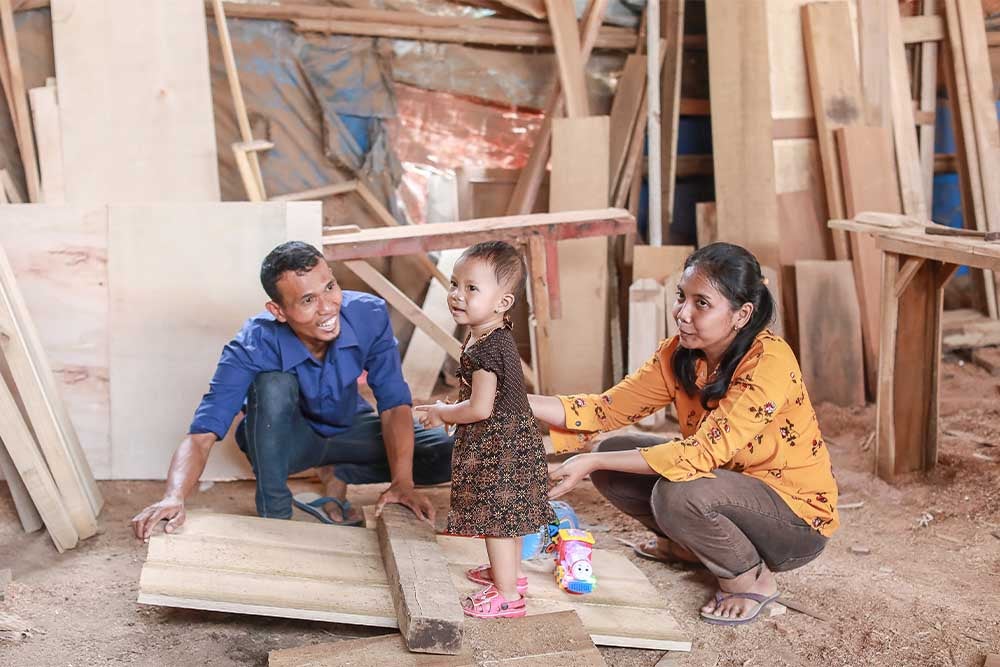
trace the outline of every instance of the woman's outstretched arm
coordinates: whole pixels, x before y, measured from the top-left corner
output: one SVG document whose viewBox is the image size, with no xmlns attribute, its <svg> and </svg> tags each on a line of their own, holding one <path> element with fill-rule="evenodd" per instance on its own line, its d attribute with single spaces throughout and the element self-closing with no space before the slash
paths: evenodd
<svg viewBox="0 0 1000 667">
<path fill-rule="evenodd" d="M 557 428 L 566 428 L 566 417 L 562 402 L 556 396 L 550 396 L 534 394 L 529 394 L 528 397 L 531 409 L 535 417 L 541 421 Z"/>
<path fill-rule="evenodd" d="M 558 482 L 549 492 L 549 498 L 553 499 L 561 497 L 571 490 L 588 475 L 597 470 L 611 470 L 628 473 L 653 475 L 657 472 L 650 467 L 638 449 L 621 451 L 585 453 L 572 457 L 550 473 L 550 479 Z"/>
</svg>

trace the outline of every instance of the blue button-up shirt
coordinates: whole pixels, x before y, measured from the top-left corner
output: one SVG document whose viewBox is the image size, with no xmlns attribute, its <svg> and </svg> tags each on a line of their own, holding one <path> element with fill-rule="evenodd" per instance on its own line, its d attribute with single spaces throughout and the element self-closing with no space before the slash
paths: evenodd
<svg viewBox="0 0 1000 667">
<path fill-rule="evenodd" d="M 340 314 L 340 334 L 330 345 L 323 361 L 317 360 L 287 324 L 277 322 L 267 311 L 248 320 L 233 340 L 224 347 L 208 393 L 204 395 L 189 430 L 190 434 L 213 433 L 222 440 L 245 400 L 249 387 L 258 373 L 273 371 L 290 372 L 298 377 L 302 411 L 316 432 L 327 438 L 351 427 L 357 414 L 372 411 L 371 406 L 359 396 L 357 381 L 363 370 L 368 372 L 367 381 L 373 391 L 380 413 L 403 404 L 412 405 L 410 390 L 402 375 L 398 345 L 393 333 L 385 301 L 363 292 L 344 291 Z"/>
</svg>

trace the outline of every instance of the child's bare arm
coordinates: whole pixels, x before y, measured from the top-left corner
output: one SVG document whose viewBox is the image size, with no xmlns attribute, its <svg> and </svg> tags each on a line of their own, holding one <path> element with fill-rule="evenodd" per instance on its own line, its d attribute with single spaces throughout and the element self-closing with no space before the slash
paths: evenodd
<svg viewBox="0 0 1000 667">
<path fill-rule="evenodd" d="M 416 406 L 415 410 L 425 412 L 427 421 L 426 425 L 435 425 L 439 421 L 450 424 L 465 424 L 472 423 L 486 419 L 492 414 L 497 386 L 497 377 L 493 372 L 482 370 L 477 370 L 473 372 L 471 395 L 468 400 L 453 404 L 446 404 L 439 401 L 433 405 Z"/>
</svg>

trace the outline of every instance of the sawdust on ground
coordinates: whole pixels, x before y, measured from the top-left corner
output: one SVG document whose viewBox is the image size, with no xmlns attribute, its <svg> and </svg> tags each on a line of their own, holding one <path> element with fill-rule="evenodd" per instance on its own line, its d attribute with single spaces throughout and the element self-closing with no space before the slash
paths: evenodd
<svg viewBox="0 0 1000 667">
<path fill-rule="evenodd" d="M 842 526 L 820 559 L 800 570 L 778 575 L 782 593 L 832 619 L 827 623 L 794 611 L 739 628 L 719 628 L 698 621 L 697 609 L 710 592 L 710 580 L 702 570 L 680 570 L 636 558 L 614 537 L 635 542 L 648 537 L 639 524 L 614 512 L 587 483 L 568 498 L 582 519 L 594 528 L 600 547 L 628 553 L 661 593 L 674 617 L 695 642 L 692 654 L 676 654 L 662 664 L 703 667 L 887 665 L 980 667 L 986 654 L 1000 651 L 1000 378 L 952 357 L 943 365 L 940 462 L 934 473 L 912 476 L 892 486 L 872 476 L 874 408 L 848 409 L 825 405 L 819 408 L 820 425 L 831 446 L 843 504 L 863 502 L 862 508 L 842 510 Z M 142 606 L 135 603 L 145 547 L 130 538 L 128 518 L 162 493 L 162 482 L 103 482 L 101 486 L 107 500 L 99 534 L 68 553 L 57 555 L 44 531 L 29 535 L 21 532 L 9 500 L 0 502 L 0 566 L 11 566 L 14 579 L 0 608 L 8 633 L 0 635 L 0 665 L 266 665 L 269 650 L 381 634 L 382 629 Z M 189 507 L 248 515 L 253 510 L 253 483 L 214 483 L 191 500 Z M 662 652 L 602 647 L 607 664 L 624 667 L 652 667 L 662 658 Z M 372 503 L 381 487 L 352 488 L 352 501 Z M 448 488 L 429 490 L 440 507 L 447 503 Z M 869 549 L 867 556 L 851 553 L 851 546 Z M 295 487 L 310 488 L 310 482 L 294 481 Z"/>
</svg>

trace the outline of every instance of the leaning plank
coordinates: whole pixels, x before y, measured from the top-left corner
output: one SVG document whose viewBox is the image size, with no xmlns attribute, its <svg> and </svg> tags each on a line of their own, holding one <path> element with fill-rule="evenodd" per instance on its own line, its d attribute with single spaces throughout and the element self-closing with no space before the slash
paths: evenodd
<svg viewBox="0 0 1000 667">
<path fill-rule="evenodd" d="M 662 119 L 660 138 L 661 168 L 661 179 L 662 239 L 670 239 L 669 231 L 672 224 L 678 159 L 677 150 L 681 87 L 681 75 L 684 51 L 685 0 L 667 0 L 662 3 L 660 18 L 661 22 L 660 38 L 665 42 L 664 60 L 661 66 L 660 81 L 660 115 Z"/>
<path fill-rule="evenodd" d="M 563 0 L 545 0 L 547 16 L 552 32 L 552 38 L 555 46 L 560 82 L 565 95 L 567 116 L 572 118 L 589 116 L 589 103 L 586 83 L 585 62 L 581 57 L 580 36 L 574 10 L 574 5 Z"/>
<path fill-rule="evenodd" d="M 845 406 L 864 405 L 865 399 L 860 315 L 852 273 L 851 263 L 847 261 L 823 261 L 803 260 L 795 263 L 800 359 L 804 384 L 810 388 L 810 396 L 814 402 L 829 402 Z"/>
<path fill-rule="evenodd" d="M 376 530 L 400 629 L 408 649 L 414 652 L 455 655 L 461 653 L 464 633 L 464 614 L 459 603 L 459 596 L 452 583 L 446 560 L 436 541 L 434 527 L 418 519 L 410 509 L 400 505 L 385 505 L 379 517 Z"/>
<path fill-rule="evenodd" d="M 666 321 L 664 291 L 664 285 L 652 278 L 640 278 L 633 282 L 629 289 L 629 311 L 627 371 L 633 373 L 652 357 L 661 342 L 666 336 Z M 655 413 L 642 419 L 639 423 L 644 427 L 651 428 L 662 426 L 664 422 L 664 412 L 660 410 Z"/>
<path fill-rule="evenodd" d="M 936 113 L 938 87 L 939 45 L 936 41 L 925 41 L 919 45 L 919 73 L 917 77 L 919 101 L 918 110 L 923 113 Z M 928 194 L 929 200 L 933 203 L 934 148 L 936 127 L 934 123 L 920 125 L 918 130 L 922 172 L 924 176 L 924 192 Z M 924 0 L 922 10 L 923 16 L 912 17 L 903 22 L 904 37 L 908 25 L 912 25 L 913 19 L 926 23 L 935 23 L 939 41 L 944 37 L 944 21 L 938 13 L 937 0 Z"/>
<path fill-rule="evenodd" d="M 60 412 L 56 403 L 62 401 L 55 391 L 55 382 L 20 292 L 5 252 L 0 248 L 0 331 L 0 345 L 14 382 L 12 390 L 16 390 L 25 408 L 25 414 L 80 540 L 94 535 L 97 531 L 96 516 L 100 503 L 100 495 L 87 462 L 77 442 L 74 453 L 69 436 L 63 429 L 72 429 L 72 423 L 60 424 Z M 92 504 L 91 489 L 95 495 Z"/>
<path fill-rule="evenodd" d="M 505 665 L 518 666 L 535 665 L 551 667 L 596 667 L 607 665 L 587 633 L 577 614 L 570 610 L 497 622 L 470 618 L 466 623 L 466 649 L 458 656 L 431 656 L 408 651 L 401 635 L 395 635 L 312 645 L 298 648 L 272 651 L 269 655 L 269 667 L 382 667 L 477 667 L 481 665 Z"/>
<path fill-rule="evenodd" d="M 7 64 L 9 68 L 10 91 L 15 111 L 13 117 L 15 132 L 28 191 L 29 201 L 39 202 L 41 193 L 37 159 L 31 125 L 28 101 L 20 58 L 15 24 L 12 9 L 11 0 L 0 0 L 0 19 Z"/>
<path fill-rule="evenodd" d="M 486 240 L 501 240 L 513 243 L 525 241 L 528 237 L 537 236 L 556 241 L 631 233 L 635 228 L 635 220 L 625 209 L 604 209 L 574 210 L 554 213 L 487 218 L 446 223 L 436 223 L 363 230 L 354 234 L 343 234 L 323 237 L 324 254 L 329 261 L 410 254 L 426 251 L 465 247 Z"/>
<path fill-rule="evenodd" d="M 29 90 L 29 96 L 36 140 L 38 149 L 38 159 L 41 176 L 41 192 L 39 201 L 46 203 L 63 203 L 65 199 L 65 189 L 63 173 L 61 136 L 55 86 L 45 86 Z"/>
<path fill-rule="evenodd" d="M 64 506 L 52 477 L 27 425 L 22 417 L 14 398 L 5 382 L 0 381 L 0 436 L 24 484 L 58 551 L 62 552 L 76 546 L 78 538 L 72 519 Z"/>
<path fill-rule="evenodd" d="M 833 133 L 839 128 L 860 122 L 865 112 L 859 70 L 854 57 L 854 32 L 848 4 L 844 2 L 820 2 L 802 6 L 802 25 L 812 101 L 816 119 L 818 140 L 822 163 L 829 217 L 839 219 L 845 216 L 843 189 Z M 837 259 L 849 258 L 847 233 L 834 231 L 834 244 Z"/>
<path fill-rule="evenodd" d="M 928 198 L 924 191 L 910 83 L 909 70 L 902 35 L 898 3 L 888 3 L 887 37 L 889 41 L 889 67 L 890 103 L 900 191 L 904 213 L 924 220 L 929 219 Z"/>
<path fill-rule="evenodd" d="M 461 346 L 454 336 L 439 325 L 425 313 L 397 287 L 376 269 L 363 260 L 346 260 L 343 264 L 361 279 L 379 295 L 419 329 L 423 331 L 447 352 L 453 359 L 459 359 L 461 354 Z"/>
<path fill-rule="evenodd" d="M 888 213 L 900 213 L 900 206 L 892 165 L 891 140 L 887 130 L 877 127 L 852 126 L 837 129 L 836 137 L 843 179 L 846 214 L 851 217 L 865 211 Z M 861 316 L 867 382 L 874 395 L 877 384 L 878 352 L 880 340 L 881 301 L 881 254 L 871 236 L 859 234 L 849 234 L 854 276 Z"/>
<path fill-rule="evenodd" d="M 638 245 L 634 248 L 632 276 L 634 281 L 650 278 L 662 283 L 672 274 L 683 269 L 686 258 L 696 250 L 693 246 L 674 245 L 658 246 L 648 246 Z"/>
<path fill-rule="evenodd" d="M 18 471 L 4 445 L 0 441 L 0 471 L 7 483 L 20 521 L 24 530 L 29 533 L 34 532 L 42 528 L 44 524 L 30 496 Z"/>
<path fill-rule="evenodd" d="M 779 244 L 772 120 L 767 17 L 767 6 L 763 0 L 751 0 L 735 3 L 724 0 L 706 0 L 706 13 L 708 38 L 710 94 L 712 101 L 712 129 L 717 213 L 719 240 L 738 244 L 750 249 L 762 264 L 777 265 Z"/>
<path fill-rule="evenodd" d="M 618 182 L 624 169 L 629 144 L 636 122 L 642 122 L 638 115 L 642 102 L 645 89 L 646 69 L 646 57 L 639 55 L 628 55 L 621 78 L 619 80 L 610 112 L 610 181 L 613 189 Z"/>
</svg>

